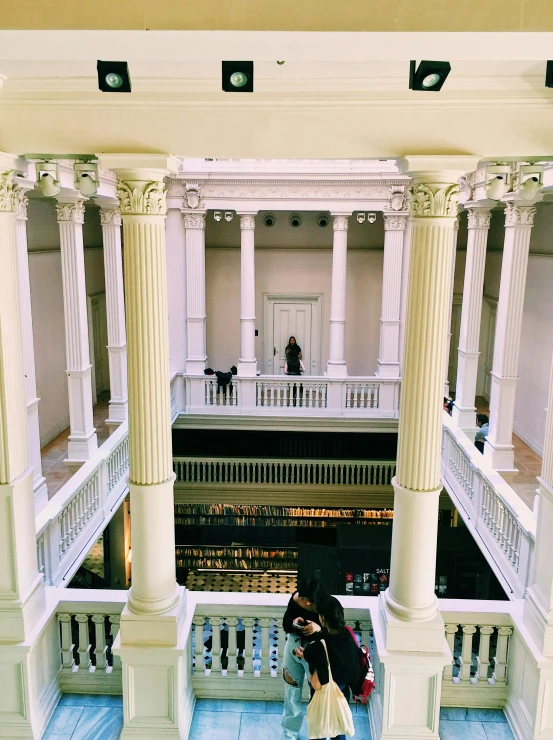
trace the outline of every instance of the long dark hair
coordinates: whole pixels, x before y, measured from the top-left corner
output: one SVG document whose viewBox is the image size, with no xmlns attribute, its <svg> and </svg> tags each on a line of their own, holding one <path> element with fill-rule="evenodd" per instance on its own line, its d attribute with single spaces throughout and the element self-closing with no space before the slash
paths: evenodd
<svg viewBox="0 0 553 740">
<path fill-rule="evenodd" d="M 289 342 L 285 349 L 286 352 L 290 352 L 288 351 L 292 350 L 299 352 L 297 353 L 301 352 L 301 348 L 298 344 L 295 337 L 294 336 L 290 336 L 289 338 Z M 294 345 L 290 344 L 290 339 L 294 339 Z"/>
<path fill-rule="evenodd" d="M 326 625 L 329 629 L 339 631 L 343 630 L 345 627 L 345 619 L 343 607 L 339 601 L 334 596 L 326 595 L 317 600 L 317 607 L 319 616 L 323 617 Z"/>
<path fill-rule="evenodd" d="M 312 603 L 318 606 L 319 600 L 326 596 L 326 591 L 323 585 L 319 579 L 315 577 L 303 578 L 299 580 L 297 591 L 300 597 L 308 600 Z"/>
</svg>

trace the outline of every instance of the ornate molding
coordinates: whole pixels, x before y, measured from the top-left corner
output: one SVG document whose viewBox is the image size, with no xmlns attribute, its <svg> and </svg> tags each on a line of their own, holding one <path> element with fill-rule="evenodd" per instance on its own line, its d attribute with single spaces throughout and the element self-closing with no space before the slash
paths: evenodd
<svg viewBox="0 0 553 740">
<path fill-rule="evenodd" d="M 332 216 L 333 220 L 333 231 L 348 231 L 348 216 Z"/>
<path fill-rule="evenodd" d="M 205 229 L 206 225 L 206 216 L 205 212 L 201 212 L 191 213 L 186 212 L 183 214 L 184 220 L 184 224 L 186 229 Z"/>
<path fill-rule="evenodd" d="M 412 197 L 412 215 L 415 217 L 450 217 L 455 218 L 457 215 L 457 207 L 460 188 L 458 184 L 453 184 L 445 185 L 442 183 L 416 183 L 411 187 Z"/>
<path fill-rule="evenodd" d="M 240 215 L 240 230 L 255 230 L 255 215 Z"/>
<path fill-rule="evenodd" d="M 16 218 L 19 220 L 27 220 L 27 214 L 28 198 L 24 189 L 20 188 L 16 188 L 15 199 L 15 208 Z"/>
<path fill-rule="evenodd" d="M 520 225 L 527 225 L 532 226 L 534 223 L 534 219 L 536 211 L 535 206 L 523 206 L 507 201 L 505 213 L 505 226 L 508 227 Z"/>
<path fill-rule="evenodd" d="M 121 222 L 122 222 L 120 209 L 116 207 L 106 207 L 100 209 L 100 217 L 102 226 L 121 226 Z"/>
<path fill-rule="evenodd" d="M 491 222 L 491 211 L 486 209 L 469 207 L 467 210 L 468 229 L 484 228 L 489 229 Z"/>
<path fill-rule="evenodd" d="M 385 231 L 404 231 L 408 220 L 408 213 L 402 214 L 391 214 L 383 213 L 384 221 L 384 227 Z"/>
<path fill-rule="evenodd" d="M 187 206 L 191 209 L 195 209 L 199 207 L 201 198 L 200 194 L 201 190 L 199 183 L 186 183 L 185 193 L 185 197 Z"/>
<path fill-rule="evenodd" d="M 390 194 L 389 209 L 396 212 L 408 210 L 409 205 L 405 185 L 390 185 Z"/>
<path fill-rule="evenodd" d="M 122 215 L 166 215 L 167 210 L 166 205 L 166 189 L 162 181 L 129 181 L 129 183 L 122 180 L 118 179 L 117 184 L 117 192 L 120 203 L 120 210 Z"/>
<path fill-rule="evenodd" d="M 84 200 L 79 199 L 72 202 L 65 203 L 63 202 L 57 202 L 56 206 L 57 222 L 71 222 L 79 224 L 84 224 L 84 215 L 85 211 L 84 204 Z"/>
<path fill-rule="evenodd" d="M 210 181 L 202 184 L 202 200 L 227 198 L 234 199 L 307 200 L 379 200 L 388 201 L 390 197 L 390 189 L 389 184 L 380 182 L 376 183 L 323 183 L 284 181 L 269 183 L 219 182 Z"/>
<path fill-rule="evenodd" d="M 0 173 L 0 212 L 14 212 L 16 209 L 16 200 L 17 186 L 14 181 L 15 173 L 13 170 Z"/>
</svg>

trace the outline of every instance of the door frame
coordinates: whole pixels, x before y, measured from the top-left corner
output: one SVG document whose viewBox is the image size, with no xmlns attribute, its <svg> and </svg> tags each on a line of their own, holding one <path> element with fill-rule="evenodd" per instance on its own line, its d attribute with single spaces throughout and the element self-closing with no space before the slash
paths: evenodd
<svg viewBox="0 0 553 740">
<path fill-rule="evenodd" d="M 103 299 L 103 303 L 105 307 L 106 317 L 105 336 L 107 349 L 107 300 L 105 290 L 101 290 L 87 295 L 87 317 L 88 329 L 89 351 L 89 356 L 91 367 L 91 379 L 92 387 L 93 405 L 97 405 L 97 398 L 98 392 L 96 378 L 96 361 L 95 342 L 99 338 L 95 336 L 93 318 L 93 305 L 98 303 Z M 108 354 L 108 367 L 104 365 L 103 370 L 104 374 L 103 379 L 105 385 L 107 380 L 107 386 L 102 391 L 109 389 L 109 352 Z M 107 371 L 107 379 L 105 374 Z"/>
<path fill-rule="evenodd" d="M 266 375 L 273 375 L 269 370 L 269 366 L 272 362 L 274 343 L 273 328 L 274 304 L 279 303 L 309 303 L 312 307 L 311 336 L 311 368 L 306 368 L 308 375 L 316 375 L 312 370 L 318 368 L 320 376 L 321 370 L 323 299 L 323 294 L 315 294 L 263 293 L 264 324 L 263 341 L 263 365 Z"/>
</svg>

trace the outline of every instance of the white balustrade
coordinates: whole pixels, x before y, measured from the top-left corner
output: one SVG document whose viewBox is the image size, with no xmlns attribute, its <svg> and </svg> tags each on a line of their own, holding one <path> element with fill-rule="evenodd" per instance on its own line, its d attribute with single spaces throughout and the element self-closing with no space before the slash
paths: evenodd
<svg viewBox="0 0 553 740">
<path fill-rule="evenodd" d="M 123 500 L 128 490 L 127 479 L 129 455 L 128 438 L 128 423 L 124 421 L 99 449 L 96 454 L 81 467 L 39 514 L 36 519 L 37 535 L 37 554 L 40 571 L 44 573 L 47 585 L 66 585 Z"/>
<path fill-rule="evenodd" d="M 374 383 L 362 382 L 351 383 L 349 381 L 346 385 L 346 408 L 379 408 L 379 385 Z"/>
<path fill-rule="evenodd" d="M 383 461 L 304 459 L 272 459 L 232 458 L 226 459 L 207 457 L 173 457 L 173 465 L 176 476 L 176 484 L 232 484 L 301 485 L 382 487 L 389 488 L 395 472 L 395 461 Z"/>
<path fill-rule="evenodd" d="M 493 570 L 511 598 L 522 598 L 529 583 L 535 543 L 536 520 L 533 513 L 501 476 L 491 468 L 488 462 L 462 430 L 455 426 L 448 414 L 444 411 L 442 449 L 442 479 L 445 488 Z"/>
<path fill-rule="evenodd" d="M 238 384 L 235 379 L 226 385 L 220 385 L 216 379 L 211 376 L 203 379 L 205 386 L 205 405 L 208 406 L 236 407 L 238 404 Z"/>
<path fill-rule="evenodd" d="M 256 381 L 256 407 L 276 408 L 316 409 L 327 408 L 327 383 L 315 382 L 308 378 L 293 380 L 269 380 L 261 379 Z"/>
</svg>

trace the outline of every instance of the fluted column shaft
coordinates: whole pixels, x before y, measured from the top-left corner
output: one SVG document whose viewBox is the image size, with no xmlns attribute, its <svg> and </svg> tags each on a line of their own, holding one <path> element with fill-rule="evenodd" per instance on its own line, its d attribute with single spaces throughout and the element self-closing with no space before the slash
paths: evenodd
<svg viewBox="0 0 553 740">
<path fill-rule="evenodd" d="M 107 206 L 101 208 L 100 213 L 103 236 L 103 245 L 107 314 L 108 360 L 109 358 L 110 388 L 109 416 L 107 423 L 111 426 L 116 426 L 128 418 L 127 359 L 123 274 L 121 244 L 121 215 L 117 205 Z"/>
<path fill-rule="evenodd" d="M 34 500 L 33 495 L 33 471 L 29 464 L 27 426 L 27 408 L 25 386 L 18 259 L 18 245 L 15 208 L 17 193 L 13 171 L 0 171 L 0 308 L 0 569 L 0 626 L 1 642 L 18 642 L 25 639 L 25 616 L 21 607 L 41 582 L 37 567 Z"/>
<path fill-rule="evenodd" d="M 175 568 L 174 514 L 169 363 L 165 228 L 166 198 L 162 173 L 156 170 L 119 171 L 118 191 L 123 221 L 123 235 L 125 247 L 124 273 L 127 335 L 130 463 L 129 485 L 131 497 L 132 537 L 132 585 L 129 595 L 129 607 L 134 613 L 155 614 L 171 609 L 178 601 Z"/>
<path fill-rule="evenodd" d="M 400 377 L 400 344 L 401 296 L 401 285 L 404 244 L 408 214 L 400 214 L 393 212 L 384 214 L 384 230 L 385 228 L 381 316 L 379 357 L 377 367 L 377 375 L 383 377 Z"/>
<path fill-rule="evenodd" d="M 241 246 L 241 299 L 240 322 L 240 357 L 238 365 L 238 375 L 244 377 L 255 377 L 257 372 L 257 363 L 255 349 L 255 226 L 255 213 L 250 213 L 240 214 Z"/>
<path fill-rule="evenodd" d="M 39 421 L 39 399 L 37 395 L 33 332 L 28 255 L 27 246 L 27 208 L 28 200 L 24 190 L 20 187 L 16 194 L 16 224 L 18 248 L 18 265 L 23 355 L 27 411 L 28 454 L 30 463 L 33 469 L 33 485 L 36 514 L 48 503 L 48 492 L 45 478 L 42 473 Z"/>
<path fill-rule="evenodd" d="M 448 313 L 448 329 L 446 341 L 445 363 L 444 374 L 444 397 L 449 398 L 449 361 L 452 333 L 451 329 L 452 317 L 452 301 L 450 302 Z M 450 279 L 450 291 L 453 298 L 453 290 L 455 273 L 457 244 L 459 225 L 459 218 L 457 217 L 454 222 L 452 245 L 451 247 L 453 255 L 452 259 Z"/>
<path fill-rule="evenodd" d="M 185 231 L 186 257 L 186 299 L 187 347 L 186 374 L 203 374 L 207 361 L 206 340 L 206 307 L 205 242 L 206 215 L 204 211 L 183 211 Z"/>
<path fill-rule="evenodd" d="M 333 220 L 333 249 L 331 295 L 330 322 L 329 355 L 327 366 L 327 377 L 347 377 L 347 368 L 345 354 L 346 293 L 347 289 L 347 242 L 348 218 L 349 214 L 332 214 Z"/>
<path fill-rule="evenodd" d="M 434 590 L 440 474 L 441 430 L 443 375 L 447 340 L 449 308 L 452 296 L 453 229 L 457 210 L 457 173 L 446 172 L 440 173 L 416 173 L 413 188 L 411 243 L 398 445 L 397 474 L 393 482 L 395 491 L 390 583 L 386 596 L 387 607 L 397 618 L 408 621 L 423 621 L 431 619 L 437 615 L 437 602 Z"/>
<path fill-rule="evenodd" d="M 487 241 L 491 217 L 490 207 L 466 204 L 468 219 L 468 236 L 461 319 L 455 401 L 452 414 L 454 420 L 459 427 L 471 433 L 475 431 L 475 400 L 478 369 L 479 346 Z"/>
<path fill-rule="evenodd" d="M 505 235 L 497 316 L 491 384 L 489 433 L 484 450 L 484 454 L 495 470 L 514 471 L 514 449 L 512 441 L 515 402 L 523 309 L 531 232 L 535 214 L 535 206 L 510 201 L 506 203 L 505 220 Z"/>
</svg>

